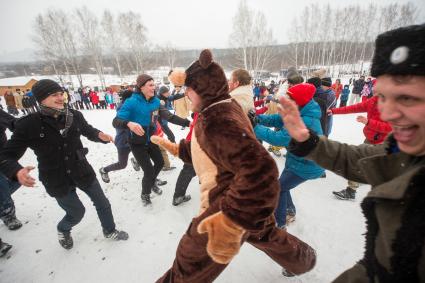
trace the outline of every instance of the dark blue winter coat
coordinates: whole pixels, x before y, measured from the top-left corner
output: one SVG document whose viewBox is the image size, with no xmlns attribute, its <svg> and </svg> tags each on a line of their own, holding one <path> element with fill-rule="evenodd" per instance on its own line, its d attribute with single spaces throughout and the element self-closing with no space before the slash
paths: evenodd
<svg viewBox="0 0 425 283">
<path fill-rule="evenodd" d="M 341 95 L 341 101 L 347 101 L 349 97 L 350 91 L 350 89 L 348 88 L 343 88 Z"/>
<path fill-rule="evenodd" d="M 120 149 L 129 148 L 129 144 L 130 130 L 127 128 L 124 129 L 120 128 L 116 128 L 115 145 L 118 148 L 116 149 Z M 118 106 L 116 110 L 117 112 L 122 108 L 122 104 Z"/>
<path fill-rule="evenodd" d="M 258 124 L 253 128 L 257 138 L 275 146 L 288 146 L 291 138 L 284 126 L 283 122 L 279 114 L 274 114 L 270 115 L 258 115 Z M 298 176 L 305 179 L 312 179 L 320 177 L 323 174 L 324 170 L 314 162 L 294 155 L 288 152 L 286 157 L 285 168 Z M 302 108 L 300 110 L 301 117 L 308 128 L 314 130 L 318 135 L 322 135 L 322 130 L 320 122 L 321 113 L 319 105 L 313 100 L 312 100 Z M 280 129 L 278 132 L 268 127 L 275 127 Z"/>
</svg>

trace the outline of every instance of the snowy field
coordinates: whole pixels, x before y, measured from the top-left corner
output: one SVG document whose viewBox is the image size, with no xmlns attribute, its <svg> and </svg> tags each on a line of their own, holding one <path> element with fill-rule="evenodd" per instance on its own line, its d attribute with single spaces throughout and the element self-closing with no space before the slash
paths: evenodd
<svg viewBox="0 0 425 283">
<path fill-rule="evenodd" d="M 110 173 L 111 183 L 105 184 L 98 177 L 111 204 L 118 228 L 127 231 L 130 236 L 129 241 L 115 242 L 104 238 L 96 212 L 89 199 L 83 192 L 77 190 L 86 208 L 85 218 L 73 229 L 74 249 L 66 250 L 59 245 L 56 232 L 56 223 L 65 215 L 54 199 L 48 196 L 40 182 L 33 188 L 21 187 L 14 195 L 18 218 L 25 224 L 19 231 L 9 231 L 1 222 L 0 235 L 3 240 L 14 245 L 8 256 L 0 259 L 0 282 L 6 283 L 31 282 L 154 282 L 171 266 L 179 240 L 193 217 L 198 213 L 199 195 L 197 178 L 193 179 L 188 189 L 192 201 L 177 207 L 171 205 L 176 179 L 183 164 L 179 159 L 171 158 L 172 165 L 177 166 L 174 171 L 161 172 L 159 177 L 169 183 L 163 187 L 164 194 L 153 198 L 153 208 L 143 208 L 140 198 L 142 171 L 135 172 L 130 164 L 124 170 Z M 316 249 L 318 257 L 317 265 L 310 273 L 294 278 L 284 278 L 280 273 L 281 268 L 265 255 L 248 244 L 244 245 L 239 253 L 215 282 L 225 283 L 242 282 L 247 283 L 263 282 L 329 282 L 344 270 L 355 264 L 363 256 L 365 224 L 360 208 L 360 202 L 369 190 L 369 186 L 361 186 L 354 202 L 336 200 L 332 195 L 332 190 L 340 190 L 346 188 L 346 180 L 327 171 L 327 178 L 307 182 L 292 191 L 294 202 L 297 208 L 297 220 L 288 227 L 288 231 L 308 243 Z M 355 121 L 356 115 L 336 115 L 334 120 L 332 139 L 359 145 L 363 141 L 362 124 Z M 101 167 L 116 161 L 117 155 L 113 144 L 104 145 L 83 139 L 83 143 L 89 148 L 88 158 L 96 172 Z M 82 111 L 89 123 L 107 133 L 115 134 L 111 123 L 116 111 L 108 110 Z M 36 157 L 29 149 L 21 160 L 21 165 L 36 165 Z M 188 129 L 182 131 L 179 126 L 170 125 L 178 140 L 186 136 Z M 284 162 L 284 157 L 274 157 L 281 172 Z M 38 172 L 34 169 L 33 176 L 38 176 Z"/>
</svg>

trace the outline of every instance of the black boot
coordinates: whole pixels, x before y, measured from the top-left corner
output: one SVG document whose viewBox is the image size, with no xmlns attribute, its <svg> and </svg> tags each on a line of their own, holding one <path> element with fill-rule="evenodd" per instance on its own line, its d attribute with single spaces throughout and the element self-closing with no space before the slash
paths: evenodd
<svg viewBox="0 0 425 283">
<path fill-rule="evenodd" d="M 161 189 L 156 185 L 155 184 L 152 188 L 152 191 L 158 195 L 161 195 L 163 193 L 162 189 Z"/>
<path fill-rule="evenodd" d="M 155 184 L 158 186 L 162 186 L 167 184 L 167 181 L 159 180 L 161 179 L 156 179 Z"/>
<path fill-rule="evenodd" d="M 148 194 L 143 194 L 142 192 L 141 197 L 141 198 L 143 205 L 144 206 L 146 206 L 144 207 L 152 205 L 152 203 L 150 199 L 150 195 Z"/>
<path fill-rule="evenodd" d="M 337 192 L 335 191 L 332 193 L 334 194 L 336 198 L 343 200 L 355 200 L 356 191 L 349 187 L 348 187 L 345 189 Z"/>
<path fill-rule="evenodd" d="M 15 215 L 10 215 L 12 216 L 3 217 L 2 219 L 4 223 L 8 228 L 10 230 L 16 230 L 22 227 L 22 225 L 21 221 L 18 220 Z"/>
<path fill-rule="evenodd" d="M 66 249 L 71 249 L 73 246 L 73 240 L 71 236 L 70 232 L 62 232 L 58 231 L 58 236 L 59 242 L 62 247 Z"/>
<path fill-rule="evenodd" d="M 105 233 L 107 232 L 103 231 L 105 237 L 108 238 L 118 241 L 121 240 L 127 240 L 129 237 L 128 233 L 124 231 L 120 231 L 115 229 L 111 232 L 109 233 Z"/>
<path fill-rule="evenodd" d="M 140 170 L 140 166 L 137 161 L 133 156 L 132 158 L 130 158 L 131 163 L 133 168 L 134 168 L 135 171 L 139 171 Z"/>
<path fill-rule="evenodd" d="M 178 197 L 174 198 L 173 199 L 172 205 L 177 206 L 181 204 L 182 203 L 189 201 L 191 198 L 191 196 L 189 195 L 185 195 L 183 196 Z"/>
<path fill-rule="evenodd" d="M 12 247 L 13 246 L 9 244 L 4 242 L 0 239 L 0 257 L 3 257 Z"/>
<path fill-rule="evenodd" d="M 106 183 L 109 183 L 110 181 L 110 177 L 109 179 L 108 171 L 107 173 L 104 169 L 104 167 L 103 167 L 99 169 L 99 172 L 103 181 Z"/>
</svg>

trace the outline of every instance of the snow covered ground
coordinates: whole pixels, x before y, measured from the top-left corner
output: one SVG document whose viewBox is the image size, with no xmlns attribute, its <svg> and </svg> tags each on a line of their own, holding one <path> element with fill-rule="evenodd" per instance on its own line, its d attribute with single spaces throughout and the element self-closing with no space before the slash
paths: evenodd
<svg viewBox="0 0 425 283">
<path fill-rule="evenodd" d="M 197 179 L 193 179 L 188 190 L 192 197 L 191 201 L 175 208 L 171 203 L 175 185 L 182 163 L 179 159 L 171 158 L 171 162 L 178 169 L 160 173 L 160 178 L 169 181 L 164 187 L 164 195 L 153 198 L 153 208 L 143 208 L 140 198 L 142 171 L 136 172 L 130 165 L 124 170 L 110 173 L 111 183 L 102 185 L 111 203 L 118 228 L 126 230 L 130 236 L 128 241 L 114 242 L 103 237 L 96 212 L 89 199 L 83 192 L 77 191 L 86 207 L 85 218 L 73 229 L 74 247 L 71 251 L 65 250 L 57 243 L 56 224 L 64 214 L 54 199 L 48 196 L 40 182 L 33 188 L 21 187 L 13 196 L 16 206 L 18 218 L 25 224 L 19 231 L 9 231 L 1 222 L 0 227 L 0 235 L 3 240 L 12 244 L 13 248 L 6 258 L 0 258 L 0 282 L 82 282 L 154 282 L 171 266 L 179 239 L 186 230 L 192 218 L 197 214 L 199 205 L 199 195 Z M 284 278 L 280 273 L 281 268 L 265 255 L 248 244 L 243 245 L 240 252 L 215 282 L 242 282 L 246 283 L 263 282 L 329 282 L 344 270 L 351 266 L 363 256 L 365 224 L 360 208 L 360 202 L 369 190 L 369 186 L 361 186 L 354 202 L 336 200 L 332 195 L 332 190 L 340 190 L 346 187 L 346 180 L 327 171 L 327 178 L 307 182 L 292 191 L 295 204 L 297 208 L 297 220 L 289 226 L 288 231 L 310 244 L 317 250 L 318 259 L 316 267 L 310 273 L 294 278 Z M 334 117 L 333 139 L 359 145 L 363 140 L 361 124 L 355 121 L 355 115 L 340 115 Z M 83 143 L 89 148 L 88 159 L 97 172 L 100 167 L 113 163 L 117 158 L 116 150 L 113 144 L 104 145 L 84 139 Z M 83 111 L 84 117 L 94 126 L 108 133 L 115 133 L 111 123 L 116 112 L 109 110 L 97 110 L 95 111 Z M 36 165 L 36 159 L 32 151 L 28 150 L 21 160 L 21 165 Z M 179 126 L 170 125 L 178 139 L 185 137 L 188 130 L 181 130 Z M 278 166 L 281 171 L 285 157 L 275 157 Z M 34 169 L 33 176 L 38 176 L 38 172 Z"/>
</svg>

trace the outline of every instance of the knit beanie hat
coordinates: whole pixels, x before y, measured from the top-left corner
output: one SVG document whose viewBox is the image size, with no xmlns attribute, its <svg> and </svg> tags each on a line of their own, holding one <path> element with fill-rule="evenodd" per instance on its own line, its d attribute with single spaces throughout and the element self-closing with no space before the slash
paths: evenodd
<svg viewBox="0 0 425 283">
<path fill-rule="evenodd" d="M 56 82 L 52 80 L 48 79 L 42 79 L 33 85 L 31 90 L 35 98 L 39 103 L 52 94 L 58 92 L 62 92 L 63 90 L 61 86 Z"/>
<path fill-rule="evenodd" d="M 145 85 L 146 83 L 147 82 L 151 80 L 155 80 L 152 77 L 146 74 L 142 74 L 138 76 L 136 80 L 136 84 L 138 88 L 139 88 Z"/>
<path fill-rule="evenodd" d="M 316 92 L 316 89 L 314 85 L 309 83 L 302 83 L 291 87 L 287 90 L 287 94 L 291 97 L 291 99 L 295 101 L 295 102 L 298 106 L 302 107 L 308 103 L 313 97 L 315 92 Z"/>
<path fill-rule="evenodd" d="M 332 85 L 332 79 L 329 77 L 324 77 L 326 78 L 322 78 L 321 81 L 321 85 L 329 87 L 333 86 Z"/>
<path fill-rule="evenodd" d="M 419 25 L 412 25 L 388 31 L 379 35 L 378 36 L 375 42 L 375 49 L 371 69 L 371 74 L 374 78 L 384 74 L 393 75 L 410 75 L 425 76 L 425 24 Z"/>
<path fill-rule="evenodd" d="M 317 88 L 321 86 L 322 82 L 320 78 L 316 77 L 313 77 L 309 79 L 308 78 L 307 83 L 313 84 L 316 88 Z"/>
<path fill-rule="evenodd" d="M 169 88 L 166 86 L 161 86 L 159 89 L 158 94 L 161 95 L 167 92 L 169 92 Z"/>
</svg>

